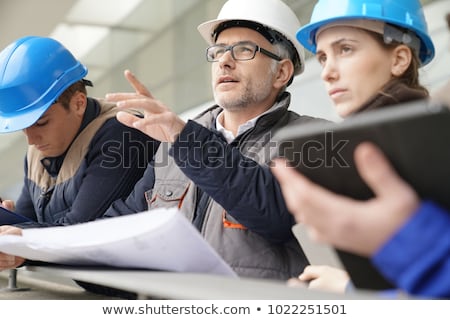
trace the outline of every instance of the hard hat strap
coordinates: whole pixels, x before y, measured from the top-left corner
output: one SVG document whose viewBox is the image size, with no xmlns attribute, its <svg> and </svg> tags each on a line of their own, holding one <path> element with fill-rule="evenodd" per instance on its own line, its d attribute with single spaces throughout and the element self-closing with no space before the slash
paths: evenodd
<svg viewBox="0 0 450 320">
<path fill-rule="evenodd" d="M 385 24 L 384 29 L 383 37 L 386 44 L 390 44 L 394 41 L 405 44 L 415 51 L 417 55 L 420 53 L 420 49 L 421 43 L 419 39 L 413 31 L 407 30 L 402 30 L 396 27 L 389 24 Z"/>
<path fill-rule="evenodd" d="M 226 29 L 234 27 L 239 27 L 248 28 L 256 31 L 262 35 L 272 44 L 278 43 L 284 40 L 282 35 L 278 35 L 275 31 L 268 28 L 261 24 L 252 21 L 244 20 L 229 20 L 223 22 L 219 24 L 213 32 L 212 37 L 215 42 L 219 34 Z"/>
<path fill-rule="evenodd" d="M 89 80 L 83 78 L 82 80 L 81 80 L 84 85 L 87 86 L 93 87 L 93 83 Z"/>
</svg>

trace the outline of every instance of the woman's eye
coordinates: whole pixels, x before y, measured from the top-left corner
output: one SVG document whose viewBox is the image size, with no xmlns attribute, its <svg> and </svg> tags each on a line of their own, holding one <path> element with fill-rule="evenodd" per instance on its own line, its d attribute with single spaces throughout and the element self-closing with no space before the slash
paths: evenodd
<svg viewBox="0 0 450 320">
<path fill-rule="evenodd" d="M 349 46 L 344 46 L 342 47 L 341 48 L 341 53 L 348 53 L 352 51 L 352 48 Z"/>
<path fill-rule="evenodd" d="M 324 55 L 321 55 L 317 56 L 317 58 L 318 62 L 322 65 L 324 65 L 326 61 L 326 56 Z"/>
</svg>

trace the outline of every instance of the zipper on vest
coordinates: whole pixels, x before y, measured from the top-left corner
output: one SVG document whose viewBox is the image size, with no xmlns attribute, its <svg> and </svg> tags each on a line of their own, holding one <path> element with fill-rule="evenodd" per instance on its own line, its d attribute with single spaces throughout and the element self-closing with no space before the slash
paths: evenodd
<svg viewBox="0 0 450 320">
<path fill-rule="evenodd" d="M 200 233 L 205 219 L 207 209 L 211 200 L 211 198 L 197 186 L 197 197 L 196 206 L 193 219 L 193 224 L 197 229 Z"/>
<path fill-rule="evenodd" d="M 42 213 L 43 211 L 49 202 L 51 198 L 52 194 L 54 190 L 54 187 L 52 187 L 46 190 L 45 188 L 43 189 L 42 190 L 40 194 L 41 203 L 41 207 Z"/>
</svg>

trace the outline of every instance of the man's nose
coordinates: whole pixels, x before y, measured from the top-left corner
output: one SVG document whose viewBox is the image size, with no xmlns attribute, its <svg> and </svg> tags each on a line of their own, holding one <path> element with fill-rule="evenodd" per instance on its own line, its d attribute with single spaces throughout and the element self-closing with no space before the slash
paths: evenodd
<svg viewBox="0 0 450 320">
<path fill-rule="evenodd" d="M 234 65 L 234 57 L 233 59 L 231 48 L 228 48 L 222 55 L 219 60 L 219 64 L 221 68 L 225 67 L 226 66 L 230 67 L 233 63 Z"/>
<path fill-rule="evenodd" d="M 34 127 L 32 126 L 24 129 L 23 130 L 23 131 L 27 138 L 27 142 L 29 145 L 33 145 L 36 144 L 38 139 L 38 135 Z"/>
</svg>

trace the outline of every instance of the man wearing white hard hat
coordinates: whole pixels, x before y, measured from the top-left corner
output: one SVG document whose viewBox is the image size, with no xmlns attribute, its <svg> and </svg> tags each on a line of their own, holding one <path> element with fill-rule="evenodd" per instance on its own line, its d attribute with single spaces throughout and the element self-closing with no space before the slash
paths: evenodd
<svg viewBox="0 0 450 320">
<path fill-rule="evenodd" d="M 117 103 L 123 108 L 138 108 L 145 111 L 145 118 L 140 120 L 125 113 L 118 113 L 119 120 L 125 124 L 138 128 L 157 140 L 165 142 L 156 154 L 154 168 L 150 168 L 127 201 L 114 203 L 107 215 L 113 216 L 160 207 L 178 206 L 208 241 L 239 275 L 244 276 L 278 279 L 286 279 L 305 267 L 307 261 L 291 230 L 294 223 L 285 205 L 279 186 L 267 166 L 277 149 L 272 137 L 278 129 L 293 122 L 303 123 L 316 120 L 289 112 L 290 94 L 285 90 L 294 77 L 303 71 L 304 63 L 303 50 L 296 40 L 296 32 L 301 25 L 294 13 L 282 0 L 230 0 L 225 3 L 216 19 L 201 24 L 198 29 L 209 45 L 205 55 L 212 67 L 212 85 L 216 104 L 205 111 L 194 120 L 186 123 L 167 107 L 152 97 L 150 93 L 131 73 L 126 72 L 126 77 L 136 90 L 135 95 L 111 94 L 106 98 Z"/>
<path fill-rule="evenodd" d="M 130 197 L 124 201 L 115 201 L 105 216 L 115 216 L 135 213 L 158 207 L 178 207 L 231 267 L 241 276 L 284 280 L 297 275 L 308 263 L 291 230 L 294 220 L 285 205 L 280 188 L 267 166 L 277 150 L 273 135 L 280 128 L 292 123 L 306 123 L 317 119 L 301 116 L 288 110 L 291 95 L 285 91 L 295 75 L 302 73 L 304 65 L 303 50 L 296 40 L 296 32 L 301 25 L 294 13 L 282 0 L 230 0 L 225 3 L 216 19 L 201 24 L 198 29 L 209 45 L 205 57 L 212 67 L 212 85 L 216 104 L 186 123 L 160 101 L 156 100 L 146 88 L 127 70 L 124 75 L 136 91 L 131 94 L 116 93 L 107 95 L 107 101 L 116 102 L 122 109 L 139 109 L 144 111 L 144 117 L 139 119 L 126 112 L 119 112 L 117 116 L 122 123 L 138 129 L 155 139 L 163 142 L 143 178 L 139 181 Z"/>
</svg>

